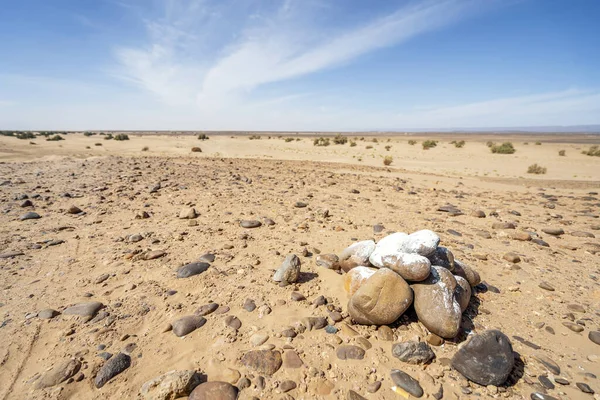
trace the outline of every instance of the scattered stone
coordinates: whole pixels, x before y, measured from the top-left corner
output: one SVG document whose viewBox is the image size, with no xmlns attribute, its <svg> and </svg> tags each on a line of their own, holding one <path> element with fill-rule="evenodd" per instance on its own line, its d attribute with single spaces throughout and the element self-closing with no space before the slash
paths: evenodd
<svg viewBox="0 0 600 400">
<path fill-rule="evenodd" d="M 550 227 L 548 228 L 542 228 L 542 232 L 543 232 L 550 235 L 557 236 L 564 234 L 564 230 L 562 228 Z"/>
<path fill-rule="evenodd" d="M 192 391 L 196 387 L 202 382 L 199 374 L 192 370 L 188 370 L 178 371 L 174 370 L 152 379 L 143 384 L 140 391 L 140 396 L 146 400 L 170 400 L 181 397 L 188 396 Z"/>
<path fill-rule="evenodd" d="M 296 369 L 302 367 L 303 363 L 296 351 L 289 350 L 284 352 L 283 357 L 283 367 L 287 369 L 287 368 Z"/>
<path fill-rule="evenodd" d="M 381 233 L 386 228 L 381 224 L 377 224 L 373 226 L 373 232 L 376 233 Z"/>
<path fill-rule="evenodd" d="M 584 327 L 578 324 L 572 322 L 566 321 L 561 323 L 563 324 L 562 325 L 566 327 L 572 331 L 578 333 L 582 332 L 584 329 Z"/>
<path fill-rule="evenodd" d="M 568 304 L 567 307 L 569 310 L 574 312 L 581 313 L 585 313 L 586 311 L 584 307 L 578 304 Z"/>
<path fill-rule="evenodd" d="M 366 398 L 360 395 L 354 391 L 352 390 L 348 390 L 346 397 L 346 400 L 367 400 Z"/>
<path fill-rule="evenodd" d="M 80 208 L 74 205 L 72 205 L 68 208 L 67 212 L 70 214 L 79 214 L 83 212 Z"/>
<path fill-rule="evenodd" d="M 124 353 L 120 353 L 108 360 L 101 368 L 96 376 L 94 383 L 97 388 L 101 388 L 111 379 L 117 375 L 121 373 L 131 365 L 131 360 L 130 356 Z"/>
<path fill-rule="evenodd" d="M 512 370 L 514 365 L 514 357 L 511 342 L 502 332 L 495 330 L 489 330 L 474 336 L 466 343 L 462 346 L 454 356 L 452 360 L 452 367 L 468 379 L 474 382 L 485 386 L 489 385 L 500 386 L 506 381 Z"/>
<path fill-rule="evenodd" d="M 527 232 L 521 231 L 513 231 L 515 232 L 511 232 L 509 236 L 510 237 L 515 240 L 524 241 L 529 241 L 532 239 L 531 235 Z"/>
<path fill-rule="evenodd" d="M 281 352 L 274 350 L 254 350 L 248 352 L 242 357 L 241 361 L 243 365 L 257 373 L 267 375 L 272 375 L 279 370 L 282 364 Z"/>
<path fill-rule="evenodd" d="M 240 226 L 243 228 L 249 229 L 256 228 L 260 227 L 262 224 L 260 221 L 254 220 L 243 220 L 240 222 Z"/>
<path fill-rule="evenodd" d="M 19 220 L 22 221 L 33 219 L 38 219 L 42 217 L 38 214 L 34 212 L 27 212 L 20 217 Z"/>
<path fill-rule="evenodd" d="M 37 313 L 38 318 L 43 319 L 51 319 L 59 315 L 60 314 L 58 311 L 51 309 L 45 309 Z"/>
<path fill-rule="evenodd" d="M 386 268 L 379 270 L 368 279 L 354 294 L 350 299 L 348 306 L 348 311 L 351 317 L 358 323 L 368 325 L 384 325 L 389 324 L 397 320 L 406 310 L 412 302 L 413 298 L 413 294 L 408 284 L 396 273 Z"/>
<path fill-rule="evenodd" d="M 504 253 L 503 259 L 504 259 L 509 262 L 514 263 L 519 263 L 521 260 L 520 256 L 517 254 L 513 252 L 509 252 L 505 254 Z"/>
<path fill-rule="evenodd" d="M 213 381 L 209 382 L 206 382 L 199 385 L 193 390 L 187 400 L 236 400 L 238 397 L 239 389 L 227 382 Z"/>
<path fill-rule="evenodd" d="M 64 315 L 74 315 L 82 318 L 86 322 L 92 319 L 96 314 L 104 305 L 99 302 L 89 302 L 85 303 L 80 303 L 67 308 L 63 312 Z"/>
<path fill-rule="evenodd" d="M 388 326 L 387 325 L 383 325 L 378 328 L 378 338 L 383 341 L 393 341 L 394 339 L 394 333 L 392 329 Z"/>
<path fill-rule="evenodd" d="M 550 245 L 548 243 L 541 239 L 535 238 L 534 237 L 531 241 L 534 243 L 538 244 L 539 246 L 546 247 L 550 247 Z"/>
<path fill-rule="evenodd" d="M 299 208 L 304 208 L 308 206 L 308 204 L 303 202 L 302 202 L 299 201 L 294 204 L 294 207 Z"/>
<path fill-rule="evenodd" d="M 269 335 L 265 333 L 263 333 L 257 332 L 250 337 L 250 343 L 255 347 L 259 346 L 263 344 L 269 339 Z"/>
<path fill-rule="evenodd" d="M 256 308 L 256 304 L 255 304 L 254 300 L 250 299 L 247 298 L 244 303 L 243 306 L 244 309 L 249 312 L 253 312 Z"/>
<path fill-rule="evenodd" d="M 19 251 L 11 251 L 13 252 L 1 253 L 0 255 L 0 259 L 6 259 L 13 258 L 15 257 L 24 255 L 24 253 Z"/>
<path fill-rule="evenodd" d="M 214 312 L 219 308 L 218 304 L 213 302 L 199 307 L 195 314 L 201 316 L 205 316 L 210 314 Z"/>
<path fill-rule="evenodd" d="M 36 389 L 42 389 L 54 386 L 66 381 L 70 378 L 74 376 L 81 368 L 81 361 L 74 359 L 72 359 L 65 362 L 59 364 L 48 371 L 42 374 L 42 375 L 36 384 Z"/>
<path fill-rule="evenodd" d="M 485 218 L 486 216 L 485 212 L 481 210 L 476 210 L 471 213 L 471 216 L 478 218 Z"/>
<path fill-rule="evenodd" d="M 207 253 L 199 257 L 199 261 L 207 263 L 213 263 L 215 260 L 215 255 L 211 253 Z"/>
<path fill-rule="evenodd" d="M 546 290 L 551 291 L 555 291 L 555 288 L 551 285 L 548 283 L 544 281 L 542 281 L 538 286 L 543 289 Z"/>
<path fill-rule="evenodd" d="M 555 375 L 560 375 L 561 370 L 559 366 L 551 359 L 550 358 L 540 354 L 534 356 L 534 358 L 538 361 L 551 372 Z"/>
<path fill-rule="evenodd" d="M 425 364 L 431 361 L 436 356 L 428 344 L 424 342 L 403 342 L 401 343 L 397 343 L 392 346 L 392 355 L 402 361 L 411 364 Z"/>
<path fill-rule="evenodd" d="M 590 394 L 594 394 L 595 392 L 588 384 L 580 382 L 577 382 L 576 385 L 582 392 Z"/>
<path fill-rule="evenodd" d="M 350 359 L 355 360 L 362 360 L 365 355 L 365 350 L 360 347 L 352 345 L 342 345 L 337 348 L 336 354 L 339 360 L 346 360 Z"/>
<path fill-rule="evenodd" d="M 230 315 L 226 317 L 224 321 L 226 326 L 227 326 L 237 331 L 237 330 L 241 329 L 242 323 L 237 317 Z"/>
<path fill-rule="evenodd" d="M 144 254 L 143 259 L 146 260 L 151 260 L 156 259 L 162 257 L 166 255 L 166 252 L 161 250 L 153 250 L 155 251 L 150 251 Z"/>
<path fill-rule="evenodd" d="M 194 208 L 190 207 L 191 208 L 184 208 L 180 211 L 179 216 L 180 219 L 193 219 L 197 217 L 199 215 Z"/>
<path fill-rule="evenodd" d="M 423 396 L 424 392 L 418 381 L 413 378 L 405 372 L 399 370 L 393 369 L 391 372 L 391 378 L 395 385 L 396 385 L 404 391 L 413 396 L 419 398 Z M 404 397 L 408 398 L 407 396 Z"/>
<path fill-rule="evenodd" d="M 555 386 L 546 375 L 542 375 L 538 377 L 538 379 L 540 383 L 545 388 L 550 390 L 555 388 Z"/>
<path fill-rule="evenodd" d="M 299 279 L 300 273 L 301 262 L 299 258 L 295 254 L 291 254 L 286 257 L 283 263 L 275 273 L 272 279 L 276 282 L 281 282 L 286 284 L 295 283 Z"/>
<path fill-rule="evenodd" d="M 434 346 L 440 346 L 445 343 L 444 339 L 435 334 L 431 333 L 427 335 L 425 339 L 427 342 L 428 343 Z"/>
<path fill-rule="evenodd" d="M 516 229 L 516 225 L 514 223 L 510 222 L 494 222 L 492 225 L 492 229 L 498 229 L 502 230 L 511 229 Z"/>
<path fill-rule="evenodd" d="M 290 380 L 287 380 L 280 383 L 279 388 L 282 391 L 280 392 L 286 393 L 296 388 L 298 386 L 297 385 L 294 381 Z"/>
<path fill-rule="evenodd" d="M 186 335 L 201 327 L 206 323 L 206 319 L 199 315 L 191 315 L 182 317 L 171 323 L 173 332 L 176 336 L 181 337 Z"/>
<path fill-rule="evenodd" d="M 571 233 L 571 236 L 578 237 L 591 238 L 595 238 L 595 235 L 591 233 L 582 231 L 575 231 Z"/>
<path fill-rule="evenodd" d="M 369 393 L 375 393 L 381 388 L 382 382 L 380 381 L 376 381 L 370 384 L 366 387 L 366 391 Z"/>
<path fill-rule="evenodd" d="M 177 278 L 187 278 L 193 276 L 198 275 L 206 271 L 210 266 L 210 264 L 203 262 L 194 262 L 185 265 L 181 267 L 177 270 Z"/>
<path fill-rule="evenodd" d="M 588 338 L 594 343 L 598 345 L 600 345 L 600 331 L 590 331 L 588 334 Z"/>
</svg>

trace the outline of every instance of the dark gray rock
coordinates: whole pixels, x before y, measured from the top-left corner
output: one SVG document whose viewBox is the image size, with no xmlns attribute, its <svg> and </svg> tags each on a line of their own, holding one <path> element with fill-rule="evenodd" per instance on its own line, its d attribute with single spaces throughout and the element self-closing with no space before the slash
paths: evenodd
<svg viewBox="0 0 600 400">
<path fill-rule="evenodd" d="M 210 267 L 210 264 L 203 262 L 195 262 L 184 265 L 177 270 L 177 278 L 186 278 L 203 273 Z"/>
<path fill-rule="evenodd" d="M 402 371 L 398 370 L 391 370 L 391 377 L 394 384 L 401 388 L 410 394 L 418 398 L 422 397 L 424 393 L 422 388 L 417 380 L 416 380 L 406 373 Z"/>
<path fill-rule="evenodd" d="M 121 373 L 125 370 L 130 367 L 131 363 L 131 358 L 128 354 L 120 353 L 108 360 L 101 368 L 96 376 L 94 383 L 97 388 L 101 388 L 111 379 Z"/>
<path fill-rule="evenodd" d="M 174 334 L 179 337 L 184 336 L 203 326 L 206 322 L 206 319 L 199 315 L 193 315 L 189 316 L 185 316 L 177 320 L 172 323 L 172 329 Z"/>
<path fill-rule="evenodd" d="M 55 317 L 60 314 L 58 311 L 51 309 L 45 309 L 39 312 L 38 313 L 38 318 L 43 319 L 51 319 Z"/>
<path fill-rule="evenodd" d="M 564 230 L 562 228 L 554 227 L 551 227 L 547 228 L 542 228 L 542 232 L 543 232 L 550 235 L 557 236 L 564 234 Z"/>
<path fill-rule="evenodd" d="M 35 212 L 27 212 L 20 217 L 19 220 L 22 221 L 33 219 L 37 219 L 41 218 L 41 216 Z"/>
<path fill-rule="evenodd" d="M 412 364 L 423 364 L 427 363 L 433 359 L 435 355 L 430 346 L 424 342 L 401 342 L 393 345 L 392 350 L 392 355 L 404 362 Z"/>
<path fill-rule="evenodd" d="M 260 227 L 263 224 L 259 221 L 255 220 L 243 220 L 240 222 L 240 226 L 243 228 L 247 228 L 248 229 Z"/>
<path fill-rule="evenodd" d="M 514 356 L 511 343 L 508 337 L 498 330 L 488 330 L 471 338 L 455 355 L 452 360 L 452 367 L 470 380 L 484 386 L 491 385 L 498 386 L 504 383 L 512 371 L 514 364 Z"/>
</svg>

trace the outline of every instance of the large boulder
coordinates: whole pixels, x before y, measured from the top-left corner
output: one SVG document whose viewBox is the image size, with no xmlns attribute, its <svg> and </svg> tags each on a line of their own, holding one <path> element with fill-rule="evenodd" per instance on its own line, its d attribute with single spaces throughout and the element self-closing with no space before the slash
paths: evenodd
<svg viewBox="0 0 600 400">
<path fill-rule="evenodd" d="M 403 242 L 399 250 L 408 253 L 415 253 L 426 257 L 431 255 L 435 252 L 440 241 L 439 236 L 434 232 L 430 230 L 420 230 L 409 235 Z"/>
<path fill-rule="evenodd" d="M 467 280 L 471 286 L 475 286 L 481 282 L 481 279 L 479 273 L 466 264 L 458 260 L 454 260 L 455 267 L 453 271 L 454 275 L 460 276 Z"/>
<path fill-rule="evenodd" d="M 489 330 L 474 336 L 467 343 L 462 346 L 454 356 L 452 360 L 452 367 L 462 374 L 468 379 L 483 386 L 491 385 L 498 386 L 503 384 L 509 376 L 514 366 L 514 356 L 511 343 L 507 336 L 497 330 Z"/>
<path fill-rule="evenodd" d="M 431 332 L 443 338 L 450 339 L 455 337 L 459 330 L 462 312 L 460 303 L 458 302 L 456 290 L 457 284 L 456 280 L 450 271 L 442 267 L 436 266 L 432 266 L 430 275 L 425 281 L 413 284 L 412 288 L 414 292 L 414 307 L 420 322 L 424 324 Z"/>
<path fill-rule="evenodd" d="M 384 267 L 383 261 L 383 257 L 394 254 L 398 253 L 400 250 L 404 241 L 408 236 L 406 233 L 401 232 L 397 232 L 384 237 L 378 241 L 374 249 L 369 258 L 370 263 L 374 266 L 380 268 Z"/>
<path fill-rule="evenodd" d="M 399 252 L 391 254 L 382 257 L 383 266 L 392 270 L 400 275 L 404 279 L 408 281 L 423 281 L 429 276 L 430 272 L 431 263 L 428 258 L 414 253 L 408 253 Z"/>
<path fill-rule="evenodd" d="M 358 289 L 350 299 L 348 306 L 348 310 L 351 317 L 359 324 L 372 325 L 387 325 L 397 320 L 406 310 L 412 302 L 413 298 L 413 294 L 409 285 L 396 273 L 389 269 L 385 268 L 377 271 L 365 282 Z"/>
</svg>

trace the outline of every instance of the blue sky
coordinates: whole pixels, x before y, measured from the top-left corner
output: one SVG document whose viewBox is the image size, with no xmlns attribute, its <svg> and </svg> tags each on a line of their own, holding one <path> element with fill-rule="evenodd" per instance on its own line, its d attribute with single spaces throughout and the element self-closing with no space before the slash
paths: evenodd
<svg viewBox="0 0 600 400">
<path fill-rule="evenodd" d="M 25 129 L 320 130 L 431 129 L 468 127 L 507 127 L 600 124 L 600 1 L 596 0 L 329 0 L 4 0 L 0 7 L 0 129 Z"/>
</svg>

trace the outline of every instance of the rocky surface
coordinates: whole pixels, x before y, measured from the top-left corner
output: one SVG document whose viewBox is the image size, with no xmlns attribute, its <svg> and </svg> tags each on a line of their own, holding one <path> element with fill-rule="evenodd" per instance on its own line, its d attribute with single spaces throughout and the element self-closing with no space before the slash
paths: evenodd
<svg viewBox="0 0 600 400">
<path fill-rule="evenodd" d="M 8 400 L 62 398 L 137 398 L 147 382 L 161 399 L 187 392 L 197 382 L 224 382 L 211 385 L 217 393 L 245 398 L 337 398 L 398 399 L 404 393 L 423 391 L 422 398 L 589 398 L 600 388 L 598 278 L 598 195 L 581 183 L 492 182 L 493 178 L 465 180 L 361 166 L 262 160 L 106 156 L 87 159 L 74 158 L 0 164 L 1 185 L 0 246 L 0 397 Z M 453 367 L 463 355 L 505 354 L 503 374 L 485 387 L 467 370 Z M 502 383 L 510 358 L 497 341 L 487 340 L 480 351 L 472 351 L 474 338 L 490 330 L 501 330 L 512 344 L 514 364 Z M 295 254 L 302 265 L 297 277 L 283 286 L 272 279 L 288 254 Z M 430 275 L 420 281 L 403 274 L 405 253 L 430 265 Z M 395 246 L 396 260 L 373 257 L 384 237 L 405 232 Z M 181 266 L 205 262 L 211 266 L 183 280 L 176 277 Z M 426 342 L 434 356 L 423 364 L 402 361 L 395 355 L 421 362 L 432 354 L 419 352 Z M 42 218 L 20 221 L 20 217 L 31 210 Z M 193 218 L 179 218 L 183 209 L 196 211 Z M 241 221 L 257 221 L 261 224 L 252 229 L 242 226 Z M 393 345 L 419 342 L 417 350 Z M 210 394 L 201 383 L 195 396 Z M 436 327 L 433 318 L 452 324 Z M 32 204 L 21 207 L 26 193 Z M 192 325 L 175 323 L 183 317 Z M 68 213 L 75 203 L 80 212 Z M 347 254 L 343 249 L 360 242 Z M 374 279 L 377 273 L 390 279 Z"/>
</svg>

